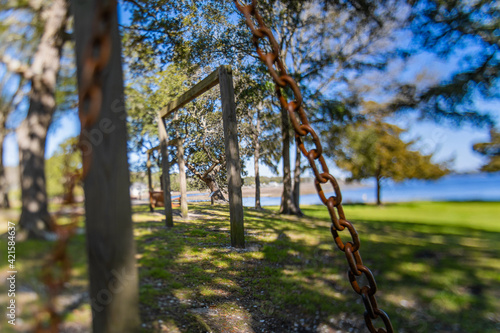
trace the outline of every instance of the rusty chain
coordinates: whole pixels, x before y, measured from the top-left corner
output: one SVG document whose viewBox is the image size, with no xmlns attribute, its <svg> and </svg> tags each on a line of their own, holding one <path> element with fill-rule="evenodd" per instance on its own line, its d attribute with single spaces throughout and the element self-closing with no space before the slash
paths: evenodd
<svg viewBox="0 0 500 333">
<path fill-rule="evenodd" d="M 287 110 L 291 122 L 295 131 L 296 140 L 300 150 L 307 159 L 315 175 L 315 185 L 322 202 L 327 206 L 332 222 L 330 229 L 335 242 L 340 250 L 345 253 L 349 268 L 348 275 L 350 283 L 355 292 L 361 296 L 365 309 L 364 317 L 368 330 L 372 333 L 390 333 L 394 332 L 391 322 L 387 314 L 379 308 L 375 296 L 377 287 L 374 276 L 370 270 L 363 263 L 359 252 L 360 244 L 359 236 L 354 227 L 346 218 L 342 206 L 342 195 L 336 178 L 330 174 L 322 153 L 322 147 L 319 137 L 311 126 L 302 105 L 302 97 L 299 87 L 293 78 L 288 75 L 285 65 L 281 59 L 279 45 L 272 32 L 265 23 L 257 8 L 257 0 L 252 0 L 250 4 L 243 5 L 237 0 L 233 0 L 237 8 L 243 15 L 253 35 L 253 43 L 260 59 L 267 67 L 269 72 L 275 83 L 276 93 L 283 108 Z M 328 182 L 332 185 L 335 195 L 327 198 L 321 185 Z M 280 90 L 287 87 L 292 91 L 295 99 L 289 102 Z M 309 150 L 305 147 L 303 137 L 311 135 L 314 148 Z M 346 229 L 350 232 L 351 241 L 344 242 L 338 233 Z M 259 43 L 266 37 L 272 51 L 267 53 L 261 47 Z M 372 321 L 379 318 L 383 321 L 385 328 L 376 329 Z M 363 275 L 367 278 L 368 284 L 360 287 L 357 278 Z M 321 172 L 318 168 L 316 161 L 321 165 Z"/>
<path fill-rule="evenodd" d="M 117 0 L 109 0 L 107 1 L 96 1 L 97 8 L 92 27 L 92 34 L 84 53 L 84 57 L 82 63 L 82 72 L 79 94 L 79 116 L 81 124 L 82 133 L 84 129 L 89 130 L 92 125 L 97 121 L 102 105 L 103 90 L 102 83 L 102 72 L 108 63 L 111 56 L 112 49 L 111 36 L 112 19 L 115 13 L 117 6 Z M 82 151 L 82 178 L 86 178 L 91 162 L 91 145 L 84 135 L 80 134 L 80 148 Z"/>
<path fill-rule="evenodd" d="M 71 261 L 67 251 L 68 245 L 71 238 L 75 233 L 77 228 L 78 218 L 78 214 L 72 214 L 72 223 L 65 225 L 59 225 L 55 224 L 55 232 L 57 236 L 57 241 L 51 252 L 45 260 L 42 267 L 41 278 L 45 286 L 47 293 L 47 299 L 43 308 L 36 314 L 36 322 L 34 332 L 39 333 L 54 333 L 59 332 L 59 327 L 62 322 L 62 314 L 57 308 L 57 298 L 64 289 L 67 282 L 69 282 L 71 275 Z M 45 320 L 45 314 L 48 314 L 48 327 L 44 324 Z"/>
<path fill-rule="evenodd" d="M 65 225 L 57 225 L 54 221 L 61 216 L 63 207 L 74 204 L 73 189 L 77 182 L 85 178 L 90 168 L 92 152 L 90 143 L 83 134 L 83 130 L 89 130 L 92 125 L 96 123 L 102 106 L 103 89 L 101 76 L 103 70 L 108 63 L 111 55 L 111 33 L 112 19 L 117 7 L 116 0 L 108 0 L 105 5 L 100 1 L 96 1 L 97 9 L 92 25 L 92 34 L 84 53 L 84 58 L 82 62 L 82 75 L 79 87 L 79 116 L 82 130 L 80 136 L 78 145 L 82 153 L 82 172 L 64 174 L 67 178 L 63 202 L 61 209 L 53 218 L 53 225 L 58 240 L 43 265 L 41 278 L 47 291 L 48 297 L 43 308 L 38 312 L 34 329 L 35 333 L 52 333 L 59 332 L 59 327 L 62 322 L 62 316 L 56 305 L 56 300 L 71 277 L 71 263 L 68 253 L 68 247 L 71 237 L 75 234 L 78 221 L 78 213 L 70 213 L 72 223 Z M 48 317 L 48 327 L 44 323 L 46 319 L 46 313 Z M 73 150 L 77 149 L 76 145 Z"/>
</svg>

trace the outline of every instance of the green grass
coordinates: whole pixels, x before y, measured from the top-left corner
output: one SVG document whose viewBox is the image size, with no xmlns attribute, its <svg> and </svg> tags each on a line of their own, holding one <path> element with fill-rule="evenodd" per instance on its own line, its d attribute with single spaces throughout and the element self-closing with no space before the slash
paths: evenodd
<svg viewBox="0 0 500 333">
<path fill-rule="evenodd" d="M 365 332 L 363 317 L 364 308 L 359 296 L 352 291 L 346 275 L 347 265 L 344 254 L 336 248 L 329 230 L 329 215 L 324 207 L 308 206 L 303 208 L 304 218 L 280 216 L 272 209 L 262 212 L 245 208 L 245 226 L 247 247 L 244 251 L 230 248 L 228 206 L 191 205 L 189 211 L 198 217 L 185 221 L 175 220 L 175 228 L 165 228 L 161 214 L 148 212 L 144 206 L 134 207 L 134 221 L 140 279 L 140 307 L 144 332 L 212 332 L 270 331 L 281 332 L 304 331 Z M 381 206 L 349 205 L 344 206 L 346 217 L 353 222 L 360 236 L 363 261 L 374 273 L 379 289 L 377 293 L 379 306 L 389 314 L 397 332 L 498 332 L 500 328 L 500 222 L 500 204 L 475 202 L 465 203 L 432 203 L 422 202 Z M 52 243 L 28 242 L 19 246 L 20 283 L 41 289 L 37 278 L 42 256 Z M 72 243 L 71 254 L 75 261 L 71 288 L 84 288 L 86 275 L 83 236 L 77 236 Z M 83 306 L 66 317 L 67 321 L 89 319 L 89 308 Z M 21 316 L 29 323 L 32 312 L 42 301 L 28 303 Z M 349 241 L 348 232 L 340 232 L 344 241 Z M 0 240 L 0 247 L 6 247 L 5 240 Z"/>
<path fill-rule="evenodd" d="M 455 228 L 460 227 L 486 231 L 500 232 L 500 204 L 496 202 L 412 202 L 408 203 L 389 204 L 379 207 L 371 205 L 345 205 L 347 218 L 354 220 L 396 222 L 418 223 L 449 228 Z M 329 218 L 327 213 L 324 209 L 320 209 L 313 207 L 304 208 L 307 215 L 323 218 Z"/>
</svg>

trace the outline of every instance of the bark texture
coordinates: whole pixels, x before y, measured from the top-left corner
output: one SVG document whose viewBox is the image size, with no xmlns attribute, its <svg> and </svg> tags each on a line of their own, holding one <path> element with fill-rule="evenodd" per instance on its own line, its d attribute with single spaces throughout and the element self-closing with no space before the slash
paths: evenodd
<svg viewBox="0 0 500 333">
<path fill-rule="evenodd" d="M 0 208 L 10 208 L 10 204 L 8 194 L 8 185 L 7 180 L 5 176 L 5 171 L 3 163 L 3 142 L 5 137 L 1 133 L 0 136 Z"/>
<path fill-rule="evenodd" d="M 59 71 L 63 44 L 65 40 L 64 36 L 68 15 L 69 6 L 67 0 L 54 0 L 51 5 L 43 10 L 41 16 L 46 18 L 42 37 L 31 66 L 31 78 L 30 105 L 26 119 L 22 122 L 17 131 L 20 160 L 22 212 L 19 223 L 20 227 L 27 232 L 29 238 L 43 238 L 47 232 L 52 230 L 52 225 L 48 209 L 45 172 L 45 148 L 47 132 L 52 120 L 53 115 L 56 108 L 55 95 L 56 83 Z"/>
<path fill-rule="evenodd" d="M 254 142 L 254 162 L 255 184 L 255 209 L 262 210 L 260 199 L 260 174 L 259 170 L 260 150 L 260 143 L 259 139 L 260 133 L 260 111 L 258 108 L 257 115 L 256 126 L 254 132 L 253 138 Z"/>
<path fill-rule="evenodd" d="M 131 215 L 131 206 L 129 190 L 130 183 L 127 154 L 127 135 L 121 54 L 121 40 L 118 29 L 116 10 L 109 16 L 111 27 L 111 55 L 99 78 L 102 84 L 102 99 L 100 111 L 94 124 L 85 130 L 99 135 L 99 140 L 85 141 L 91 153 L 90 165 L 84 181 L 86 221 L 86 234 L 89 274 L 89 296 L 92 313 L 92 331 L 98 333 L 119 333 L 138 332 L 140 324 L 138 308 L 138 281 Z M 75 20 L 76 51 L 79 85 L 81 88 L 85 51 L 89 45 L 98 0 L 88 1 L 74 0 L 72 4 Z"/>
<path fill-rule="evenodd" d="M 282 148 L 283 170 L 283 190 L 281 200 L 280 210 L 280 214 L 293 215 L 297 214 L 297 210 L 292 199 L 292 181 L 291 177 L 290 156 L 290 126 L 287 111 L 283 109 L 281 111 L 282 142 Z"/>
<path fill-rule="evenodd" d="M 296 150 L 296 154 L 294 172 L 293 187 L 292 196 L 297 215 L 302 216 L 304 215 L 301 210 L 300 207 L 300 176 L 302 172 L 301 167 L 301 152 L 298 145 L 300 138 L 296 137 L 296 143 L 297 141 Z"/>
<path fill-rule="evenodd" d="M 221 166 L 220 164 L 214 165 L 206 172 L 203 174 L 199 173 L 192 165 L 186 162 L 185 164 L 188 169 L 196 176 L 205 183 L 208 188 L 210 189 L 211 193 L 210 197 L 212 206 L 216 200 L 227 201 L 222 192 L 215 178 L 211 173 L 216 173 L 220 171 Z"/>
<path fill-rule="evenodd" d="M 187 192 L 187 184 L 185 168 L 184 151 L 184 140 L 180 138 L 177 142 L 177 156 L 179 171 L 179 179 L 180 191 L 181 197 L 180 195 L 181 216 L 184 218 L 188 218 Z"/>
</svg>

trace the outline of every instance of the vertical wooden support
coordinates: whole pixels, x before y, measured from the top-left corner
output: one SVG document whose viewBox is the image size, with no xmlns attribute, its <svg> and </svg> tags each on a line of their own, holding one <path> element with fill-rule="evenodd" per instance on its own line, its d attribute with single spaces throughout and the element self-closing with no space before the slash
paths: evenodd
<svg viewBox="0 0 500 333">
<path fill-rule="evenodd" d="M 228 66 L 221 66 L 219 69 L 219 80 L 223 117 L 223 122 L 225 145 L 226 164 L 228 176 L 228 190 L 230 210 L 231 244 L 233 247 L 245 248 L 244 231 L 244 219 L 242 201 L 241 178 L 241 172 L 237 128 L 237 122 L 234 97 L 234 90 L 232 78 L 232 69 Z"/>
<path fill-rule="evenodd" d="M 146 163 L 147 168 L 148 186 L 148 198 L 150 203 L 149 206 L 150 212 L 154 212 L 154 209 L 151 204 L 151 194 L 149 193 L 153 192 L 152 180 L 151 169 L 151 154 L 149 151 L 147 154 L 147 165 Z"/>
<path fill-rule="evenodd" d="M 167 227 L 173 227 L 172 206 L 171 202 L 170 183 L 169 169 L 168 152 L 168 137 L 165 124 L 163 119 L 159 114 L 157 118 L 158 125 L 160 144 L 162 164 L 162 178 L 165 214 L 166 221 L 165 222 Z"/>
<path fill-rule="evenodd" d="M 148 151 L 147 156 L 147 165 L 146 163 L 147 168 L 148 186 L 148 188 L 150 192 L 153 191 L 152 180 L 151 170 L 151 166 L 152 166 L 150 158 L 151 158 L 151 155 Z"/>
<path fill-rule="evenodd" d="M 131 214 L 131 204 L 129 192 L 130 183 L 127 156 L 127 141 L 126 116 L 124 99 L 121 54 L 121 40 L 118 30 L 117 16 L 112 14 L 112 52 L 108 63 L 101 76 L 103 91 L 101 109 L 95 124 L 91 128 L 82 130 L 83 143 L 87 146 L 85 150 L 92 155 L 88 173 L 84 180 L 86 221 L 85 225 L 89 271 L 89 296 L 92 313 L 92 332 L 137 332 L 140 324 L 138 312 L 138 277 L 136 265 Z M 75 19 L 74 31 L 76 42 L 77 74 L 79 83 L 81 85 L 83 60 L 91 35 L 97 1 L 81 1 L 73 0 L 71 6 Z"/>
<path fill-rule="evenodd" d="M 181 210 L 181 214 L 183 218 L 188 218 L 187 192 L 187 185 L 185 167 L 184 154 L 184 150 L 183 146 L 184 142 L 184 139 L 180 138 L 177 141 L 177 156 L 179 172 L 180 198 Z"/>
</svg>

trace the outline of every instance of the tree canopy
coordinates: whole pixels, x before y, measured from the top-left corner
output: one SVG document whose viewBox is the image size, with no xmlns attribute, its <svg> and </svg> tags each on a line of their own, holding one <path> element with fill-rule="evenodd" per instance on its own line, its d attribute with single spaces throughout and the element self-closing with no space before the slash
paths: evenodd
<svg viewBox="0 0 500 333">
<path fill-rule="evenodd" d="M 488 158 L 488 162 L 481 167 L 481 171 L 488 172 L 495 172 L 500 171 L 500 133 L 493 127 L 490 131 L 490 142 L 478 143 L 474 144 L 473 149 L 480 154 Z"/>
<path fill-rule="evenodd" d="M 381 205 L 381 182 L 385 179 L 390 179 L 399 182 L 409 179 L 438 179 L 449 172 L 445 164 L 437 164 L 432 162 L 432 154 L 423 154 L 412 148 L 416 141 L 405 142 L 400 136 L 406 131 L 396 125 L 385 122 L 383 118 L 368 116 L 368 120 L 358 124 L 347 126 L 342 137 L 340 146 L 328 146 L 326 152 L 335 157 L 336 164 L 350 173 L 349 180 L 360 180 L 370 178 L 376 179 L 377 203 Z"/>
</svg>

